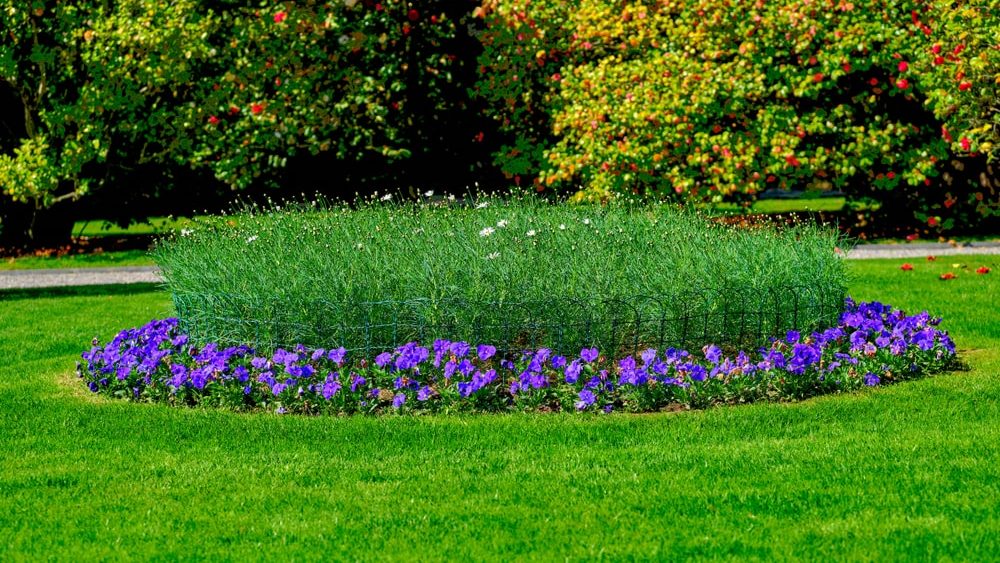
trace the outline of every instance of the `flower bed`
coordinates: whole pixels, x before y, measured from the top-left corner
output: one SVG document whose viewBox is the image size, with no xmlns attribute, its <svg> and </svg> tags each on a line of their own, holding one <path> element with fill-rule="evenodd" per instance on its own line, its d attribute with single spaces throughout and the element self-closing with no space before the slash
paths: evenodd
<svg viewBox="0 0 1000 563">
<path fill-rule="evenodd" d="M 597 348 L 583 348 L 575 358 L 558 355 L 544 348 L 502 358 L 493 345 L 435 340 L 429 348 L 413 342 L 370 358 L 349 356 L 345 349 L 312 349 L 301 346 L 258 355 L 250 346 L 220 347 L 214 344 L 197 347 L 178 328 L 177 319 L 155 320 L 142 327 L 124 330 L 103 347 L 95 340 L 79 368 L 79 376 L 93 392 L 136 401 L 223 407 L 238 410 L 268 410 L 280 413 L 330 414 L 402 412 L 611 411 L 644 412 L 766 400 L 789 400 L 899 381 L 946 369 L 955 361 L 955 347 L 947 333 L 936 328 L 940 320 L 924 312 L 911 316 L 878 302 L 856 303 L 849 298 L 837 325 L 805 335 L 792 331 L 757 351 L 727 353 L 713 344 L 696 353 L 674 348 L 618 358 L 604 357 Z"/>
</svg>

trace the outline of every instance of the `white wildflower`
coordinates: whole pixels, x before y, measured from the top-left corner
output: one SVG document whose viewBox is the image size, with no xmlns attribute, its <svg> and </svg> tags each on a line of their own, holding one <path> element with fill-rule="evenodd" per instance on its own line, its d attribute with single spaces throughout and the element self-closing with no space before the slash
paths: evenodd
<svg viewBox="0 0 1000 563">
<path fill-rule="evenodd" d="M 194 229 L 182 228 L 180 232 L 181 236 L 189 236 L 194 233 Z"/>
<path fill-rule="evenodd" d="M 358 242 L 356 246 L 358 250 L 364 249 L 363 248 L 363 244 Z"/>
<path fill-rule="evenodd" d="M 588 225 L 592 224 L 591 223 L 591 220 L 588 218 L 584 218 L 583 220 L 583 224 Z"/>
<path fill-rule="evenodd" d="M 536 235 L 536 231 L 534 230 L 528 230 L 526 234 L 527 237 L 533 237 Z"/>
<path fill-rule="evenodd" d="M 479 233 L 481 237 L 484 237 L 492 235 L 495 231 L 492 227 L 487 227 L 483 229 Z"/>
<path fill-rule="evenodd" d="M 485 257 L 489 260 L 493 260 L 499 258 L 500 254 L 499 252 L 494 252 Z"/>
<path fill-rule="evenodd" d="M 431 197 L 435 194 L 434 190 L 429 190 L 425 192 L 424 191 L 424 196 L 427 197 Z"/>
<path fill-rule="evenodd" d="M 246 243 L 249 244 L 250 244 L 257 240 L 258 238 L 258 236 L 257 235 L 253 235 L 246 239 Z"/>
<path fill-rule="evenodd" d="M 564 224 L 560 224 L 559 227 L 560 230 L 566 230 L 566 225 Z"/>
<path fill-rule="evenodd" d="M 483 202 L 481 202 L 476 205 L 476 209 L 482 209 L 488 207 L 489 203 L 485 201 Z"/>
<path fill-rule="evenodd" d="M 497 227 L 500 228 L 504 228 L 508 225 L 508 221 L 506 220 L 502 220 L 497 223 Z"/>
<path fill-rule="evenodd" d="M 385 195 L 381 197 L 381 201 L 390 201 L 392 198 L 392 194 L 385 194 Z"/>
</svg>

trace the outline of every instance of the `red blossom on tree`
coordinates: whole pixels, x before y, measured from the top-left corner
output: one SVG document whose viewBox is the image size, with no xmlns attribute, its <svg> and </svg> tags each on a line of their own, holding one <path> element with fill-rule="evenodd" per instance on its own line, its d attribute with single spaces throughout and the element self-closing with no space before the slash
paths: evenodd
<svg viewBox="0 0 1000 563">
<path fill-rule="evenodd" d="M 283 22 L 286 18 L 287 16 L 286 12 L 282 11 L 280 11 L 275 14 L 273 18 L 275 23 L 279 23 Z"/>
</svg>

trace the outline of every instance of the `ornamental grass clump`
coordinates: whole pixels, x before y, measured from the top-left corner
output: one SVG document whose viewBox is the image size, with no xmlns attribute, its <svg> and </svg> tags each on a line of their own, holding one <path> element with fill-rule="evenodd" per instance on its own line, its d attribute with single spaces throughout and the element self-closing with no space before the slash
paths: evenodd
<svg viewBox="0 0 1000 563">
<path fill-rule="evenodd" d="M 563 352 L 591 345 L 615 352 L 634 351 L 650 346 L 697 345 L 710 341 L 726 346 L 751 345 L 789 329 L 807 330 L 836 318 L 845 295 L 845 267 L 834 251 L 840 241 L 835 231 L 812 226 L 735 228 L 717 224 L 692 212 L 661 205 L 568 206 L 518 198 L 489 198 L 466 204 L 445 201 L 397 204 L 375 200 L 356 207 L 320 203 L 246 210 L 205 221 L 158 244 L 154 251 L 184 329 L 197 342 L 239 343 L 269 349 L 296 344 L 317 347 L 332 344 L 370 352 L 443 335 L 460 340 L 490 342 L 505 350 L 547 347 Z"/>
</svg>

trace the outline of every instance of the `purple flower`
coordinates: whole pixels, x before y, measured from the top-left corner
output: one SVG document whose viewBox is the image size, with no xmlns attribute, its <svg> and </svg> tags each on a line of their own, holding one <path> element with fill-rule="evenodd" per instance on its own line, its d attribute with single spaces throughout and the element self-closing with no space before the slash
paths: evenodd
<svg viewBox="0 0 1000 563">
<path fill-rule="evenodd" d="M 393 408 L 397 409 L 401 408 L 406 401 L 406 395 L 401 393 L 395 395 L 393 399 L 392 404 Z"/>
<path fill-rule="evenodd" d="M 657 352 L 655 349 L 646 349 L 640 353 L 640 357 L 647 366 L 655 359 Z"/>
<path fill-rule="evenodd" d="M 477 347 L 477 353 L 480 361 L 485 361 L 492 357 L 496 354 L 497 349 L 493 346 L 484 344 L 482 344 Z"/>
<path fill-rule="evenodd" d="M 288 375 L 298 378 L 306 378 L 310 377 L 315 373 L 315 369 L 311 365 L 305 364 L 307 365 L 297 366 L 293 365 L 287 366 L 285 370 Z"/>
<path fill-rule="evenodd" d="M 363 387 L 366 383 L 366 379 L 363 377 L 355 374 L 351 374 L 351 393 L 356 392 L 359 387 Z"/>
<path fill-rule="evenodd" d="M 392 354 L 388 352 L 384 352 L 375 357 L 375 362 L 376 366 L 384 369 L 392 360 Z"/>
<path fill-rule="evenodd" d="M 689 377 L 695 381 L 703 381 L 707 378 L 708 374 L 706 369 L 702 366 L 697 364 L 686 364 Z"/>
<path fill-rule="evenodd" d="M 867 331 L 863 329 L 860 329 L 853 332 L 850 337 L 850 341 L 852 346 L 852 349 L 856 351 L 862 349 L 867 341 Z"/>
<path fill-rule="evenodd" d="M 276 364 L 281 364 L 287 366 L 299 360 L 299 355 L 280 348 L 275 351 L 272 357 L 272 361 Z"/>
<path fill-rule="evenodd" d="M 713 345 L 709 345 L 703 348 L 703 352 L 707 360 L 714 365 L 714 364 L 718 364 L 721 358 L 721 350 L 717 346 Z"/>
<path fill-rule="evenodd" d="M 511 395 L 515 395 L 521 388 L 521 384 L 519 381 L 515 380 L 513 381 L 512 381 L 509 387 L 509 392 Z"/>
<path fill-rule="evenodd" d="M 343 347 L 341 347 L 336 349 L 330 350 L 327 355 L 327 359 L 337 364 L 338 365 L 342 365 L 345 359 L 347 350 Z"/>
<path fill-rule="evenodd" d="M 789 344 L 794 344 L 800 341 L 801 336 L 800 332 L 793 330 L 789 330 L 786 335 L 786 342 Z"/>
<path fill-rule="evenodd" d="M 565 367 L 567 363 L 567 359 L 564 356 L 558 355 L 553 357 L 550 363 L 553 368 L 557 369 L 561 369 Z"/>
<path fill-rule="evenodd" d="M 338 393 L 342 386 L 340 382 L 331 375 L 329 375 L 324 385 L 322 391 L 322 395 L 324 399 L 329 400 Z"/>
<path fill-rule="evenodd" d="M 233 374 L 238 381 L 242 382 L 246 382 L 249 378 L 249 372 L 245 366 L 240 365 L 235 368 Z"/>
<path fill-rule="evenodd" d="M 459 342 L 455 342 L 450 345 L 449 348 L 452 354 L 459 358 L 461 358 L 468 354 L 470 347 L 468 343 L 463 341 Z"/>
<path fill-rule="evenodd" d="M 890 345 L 890 337 L 889 333 L 883 331 L 880 335 L 876 338 L 875 343 L 879 348 L 884 348 Z"/>
<path fill-rule="evenodd" d="M 575 360 L 565 368 L 565 381 L 570 384 L 574 384 L 577 383 L 580 374 L 582 370 L 582 367 L 579 361 Z"/>
<path fill-rule="evenodd" d="M 877 386 L 880 382 L 880 378 L 872 372 L 868 372 L 864 377 L 864 384 L 867 386 Z"/>
<path fill-rule="evenodd" d="M 580 351 L 580 356 L 583 361 L 589 363 L 596 361 L 599 357 L 599 353 L 597 348 L 585 348 Z"/>
<path fill-rule="evenodd" d="M 579 398 L 575 405 L 578 410 L 584 410 L 594 404 L 596 400 L 596 396 L 590 389 L 584 389 L 580 391 L 578 398 Z"/>
<path fill-rule="evenodd" d="M 169 382 L 171 386 L 178 388 L 182 386 L 186 380 L 188 375 L 188 369 L 182 364 L 175 363 L 170 366 L 170 369 L 172 376 Z"/>
<path fill-rule="evenodd" d="M 912 343 L 916 345 L 920 350 L 927 351 L 933 348 L 935 333 L 936 331 L 929 327 L 914 333 L 912 340 Z"/>
<path fill-rule="evenodd" d="M 451 342 L 448 340 L 442 339 L 438 339 L 433 342 L 432 348 L 435 354 L 434 359 L 432 363 L 435 368 L 440 367 L 441 362 L 448 351 Z"/>
<path fill-rule="evenodd" d="M 457 366 L 457 370 L 465 376 L 469 376 L 475 369 L 475 365 L 471 361 L 467 359 L 463 359 Z"/>
<path fill-rule="evenodd" d="M 417 396 L 417 400 L 422 402 L 428 400 L 432 395 L 432 390 L 427 386 L 422 386 L 418 391 Z"/>
</svg>

